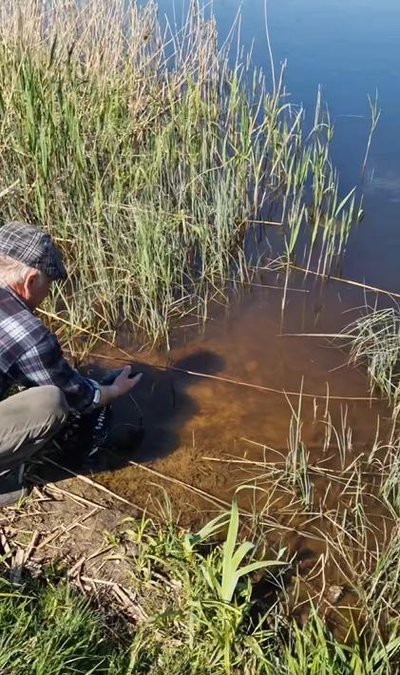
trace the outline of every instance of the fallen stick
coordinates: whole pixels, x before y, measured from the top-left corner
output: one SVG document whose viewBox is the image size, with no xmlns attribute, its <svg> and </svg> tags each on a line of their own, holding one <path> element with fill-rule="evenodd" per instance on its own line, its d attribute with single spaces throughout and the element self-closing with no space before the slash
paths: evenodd
<svg viewBox="0 0 400 675">
<path fill-rule="evenodd" d="M 252 219 L 247 219 L 243 222 L 245 223 L 249 223 L 262 224 L 274 226 L 281 226 L 283 225 L 283 221 L 260 220 Z"/>
<path fill-rule="evenodd" d="M 99 509 L 104 509 L 106 508 L 102 505 L 82 497 L 81 496 L 63 489 L 51 483 L 46 483 L 44 486 L 45 490 L 53 491 L 57 494 L 57 492 L 68 497 L 73 501 L 74 501 L 80 505 L 89 506 Z"/>
<path fill-rule="evenodd" d="M 46 536 L 44 540 L 43 540 L 36 546 L 36 550 L 38 551 L 46 546 L 52 542 L 56 539 L 61 536 L 62 532 L 61 528 L 59 526 L 55 528 L 54 528 L 52 532 Z"/>
<path fill-rule="evenodd" d="M 169 366 L 153 366 L 155 367 L 182 373 L 197 377 L 201 377 L 231 384 L 238 386 L 246 387 L 277 394 L 285 396 L 285 397 L 290 396 L 302 397 L 314 399 L 335 400 L 358 401 L 364 401 L 381 400 L 377 397 L 362 397 L 342 396 L 327 394 L 320 394 L 308 393 L 301 391 L 286 391 L 283 389 L 278 389 L 232 379 L 214 375 L 193 371 L 183 369 Z"/>
<path fill-rule="evenodd" d="M 341 333 L 280 333 L 278 337 L 305 337 L 326 338 L 330 338 L 334 339 L 338 338 L 347 339 L 353 337 L 349 334 Z"/>
<path fill-rule="evenodd" d="M 381 400 L 381 397 L 363 396 L 342 396 L 327 394 L 317 394 L 300 391 L 286 391 L 282 389 L 278 389 L 236 380 L 233 379 L 185 369 L 172 366 L 165 366 L 158 364 L 149 364 L 150 367 L 162 370 L 170 371 L 213 380 L 234 385 L 258 390 L 285 396 L 294 396 L 315 399 L 349 401 L 374 401 Z M 93 353 L 94 357 L 110 361 L 133 363 L 131 362 L 135 360 L 132 356 L 129 360 Z M 139 367 L 141 362 L 136 360 L 135 362 Z"/>
<path fill-rule="evenodd" d="M 238 283 L 240 285 L 252 286 L 256 287 L 265 288 L 282 291 L 288 291 L 308 294 L 311 292 L 307 289 L 302 289 L 291 287 L 284 287 L 276 285 L 258 283 L 258 282 L 238 280 L 228 278 L 224 278 L 223 281 L 234 283 Z"/>
<path fill-rule="evenodd" d="M 86 556 L 82 556 L 67 572 L 67 577 L 72 577 L 78 573 L 81 569 L 86 560 Z"/>
<path fill-rule="evenodd" d="M 95 514 L 96 513 L 100 510 L 96 507 L 95 508 L 91 510 L 88 514 L 79 516 L 78 518 L 69 525 L 68 526 L 63 528 L 63 534 L 69 533 L 70 531 L 79 525 L 80 525 Z"/>
<path fill-rule="evenodd" d="M 115 587 L 118 583 L 110 581 L 103 579 L 99 579 L 82 575 L 81 578 L 83 582 L 90 583 L 104 585 L 110 587 Z"/>
<path fill-rule="evenodd" d="M 38 543 L 40 536 L 40 532 L 36 529 L 33 534 L 30 542 L 26 550 L 25 549 L 24 560 L 24 564 L 26 564 L 29 560 Z"/>
<path fill-rule="evenodd" d="M 333 275 L 328 275 L 304 268 L 295 265 L 289 264 L 289 268 L 294 270 L 299 271 L 328 280 L 332 280 L 338 282 L 364 289 L 369 291 L 387 295 L 391 297 L 400 298 L 400 293 L 390 291 L 352 280 L 335 276 Z"/>
<path fill-rule="evenodd" d="M 178 485 L 190 491 L 197 493 L 204 498 L 207 499 L 219 507 L 223 506 L 229 510 L 231 509 L 231 502 L 226 501 L 212 495 L 175 478 L 161 473 L 150 467 L 145 465 L 130 461 L 129 464 L 147 471 L 160 478 Z M 274 520 L 267 521 L 264 515 L 261 523 L 275 530 L 278 529 L 289 532 L 295 532 L 298 534 L 302 533 L 297 529 L 292 527 L 288 527 Z M 253 517 L 253 514 L 249 511 L 240 508 L 239 512 L 241 516 Z M 316 538 L 310 533 L 303 532 L 302 534 L 311 538 Z"/>
<path fill-rule="evenodd" d="M 131 460 L 129 462 L 130 466 L 131 465 L 144 470 L 160 478 L 176 484 L 180 486 L 199 495 L 211 503 L 215 506 L 224 507 L 230 510 L 231 506 L 230 502 L 225 501 L 187 483 L 176 478 L 169 476 L 158 471 L 144 464 L 140 464 Z"/>
<path fill-rule="evenodd" d="M 143 512 L 146 511 L 145 510 L 132 502 L 114 492 L 110 490 L 104 486 L 91 479 L 86 476 L 77 473 L 70 469 L 59 464 L 53 460 L 47 457 L 46 461 L 52 464 L 58 468 L 66 472 L 70 475 L 90 485 L 103 492 L 109 496 L 117 500 Z"/>
</svg>

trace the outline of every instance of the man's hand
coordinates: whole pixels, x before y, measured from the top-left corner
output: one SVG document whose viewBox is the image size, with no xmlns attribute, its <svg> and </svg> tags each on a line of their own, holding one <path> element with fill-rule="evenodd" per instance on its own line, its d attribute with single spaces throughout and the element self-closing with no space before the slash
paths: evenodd
<svg viewBox="0 0 400 675">
<path fill-rule="evenodd" d="M 129 377 L 131 374 L 131 366 L 127 365 L 122 371 L 116 378 L 111 386 L 115 391 L 115 399 L 128 393 L 132 388 L 136 386 L 142 377 L 142 373 L 138 373 L 133 377 Z"/>
<path fill-rule="evenodd" d="M 105 406 L 124 395 L 128 393 L 138 384 L 142 377 L 142 373 L 137 373 L 133 378 L 129 377 L 131 374 L 131 368 L 129 365 L 124 368 L 111 385 L 100 385 L 101 395 L 100 406 Z"/>
</svg>

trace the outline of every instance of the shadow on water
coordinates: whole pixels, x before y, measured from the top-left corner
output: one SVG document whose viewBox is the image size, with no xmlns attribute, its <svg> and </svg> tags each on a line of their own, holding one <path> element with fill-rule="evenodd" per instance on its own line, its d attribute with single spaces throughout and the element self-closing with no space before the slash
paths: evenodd
<svg viewBox="0 0 400 675">
<path fill-rule="evenodd" d="M 114 410 L 115 419 L 114 424 L 116 435 L 123 430 L 124 425 L 139 423 L 141 416 L 144 429 L 144 436 L 139 448 L 133 449 L 130 454 L 129 459 L 133 459 L 137 462 L 152 461 L 165 457 L 176 450 L 180 442 L 178 431 L 197 411 L 196 405 L 188 391 L 195 380 L 187 374 L 169 370 L 163 371 L 150 366 L 141 367 L 144 375 L 135 395 L 135 405 L 129 397 L 116 404 Z M 198 371 L 209 374 L 216 374 L 224 368 L 224 360 L 219 356 L 209 351 L 200 350 L 175 362 L 173 368 L 192 371 Z"/>
<path fill-rule="evenodd" d="M 112 407 L 111 440 L 112 449 L 102 450 L 92 465 L 85 466 L 85 448 L 77 447 L 70 451 L 68 456 L 64 453 L 57 453 L 55 458 L 50 448 L 46 454 L 61 466 L 81 474 L 115 471 L 129 465 L 130 460 L 138 463 L 155 461 L 168 456 L 178 448 L 180 443 L 179 429 L 197 413 L 197 407 L 188 390 L 195 379 L 185 373 L 174 370 L 162 370 L 151 365 L 140 363 L 140 371 L 144 373 L 141 382 L 131 394 L 116 402 Z M 177 370 L 199 371 L 208 374 L 216 374 L 224 368 L 224 359 L 208 350 L 199 350 L 173 363 Z M 59 481 L 68 477 L 68 471 L 45 462 L 34 475 L 33 482 L 40 484 Z M 109 372 L 91 365 L 85 369 L 87 375 L 100 378 Z"/>
</svg>

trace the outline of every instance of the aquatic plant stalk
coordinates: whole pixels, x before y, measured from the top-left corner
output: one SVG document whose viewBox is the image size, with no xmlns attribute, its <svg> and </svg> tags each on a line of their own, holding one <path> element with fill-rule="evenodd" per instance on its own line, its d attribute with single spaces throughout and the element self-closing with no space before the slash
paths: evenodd
<svg viewBox="0 0 400 675">
<path fill-rule="evenodd" d="M 50 230 L 67 258 L 70 276 L 68 287 L 55 291 L 48 310 L 64 319 L 66 338 L 73 339 L 75 324 L 113 341 L 122 322 L 133 331 L 167 343 L 173 321 L 196 309 L 204 320 L 216 288 L 227 300 L 226 277 L 249 281 L 249 267 L 261 251 L 249 255 L 249 238 L 254 230 L 250 220 L 263 220 L 265 208 L 280 203 L 286 217 L 277 244 L 293 259 L 303 248 L 320 258 L 320 268 L 326 270 L 344 249 L 353 215 L 353 193 L 339 199 L 338 179 L 329 159 L 330 125 L 318 99 L 315 128 L 308 139 L 302 132 L 304 112 L 286 101 L 283 67 L 269 92 L 264 74 L 244 58 L 229 59 L 233 37 L 220 47 L 214 18 L 192 3 L 182 27 L 160 26 L 156 3 L 125 3 L 120 0 L 90 0 L 78 4 L 63 0 L 39 3 L 34 0 L 19 0 L 0 4 L 0 140 L 1 144 L 0 219 L 25 218 Z M 265 248 L 268 236 L 265 231 L 261 243 Z"/>
</svg>

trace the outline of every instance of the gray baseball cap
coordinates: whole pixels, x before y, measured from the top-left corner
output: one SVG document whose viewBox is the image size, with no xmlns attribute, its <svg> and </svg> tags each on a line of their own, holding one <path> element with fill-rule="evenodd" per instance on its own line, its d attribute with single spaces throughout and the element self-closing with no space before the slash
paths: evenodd
<svg viewBox="0 0 400 675">
<path fill-rule="evenodd" d="M 53 281 L 66 279 L 67 273 L 62 258 L 61 254 L 49 235 L 38 228 L 27 223 L 21 222 L 10 222 L 0 227 L 0 254 L 6 255 L 25 264 L 30 267 L 37 269 L 43 272 Z"/>
</svg>

